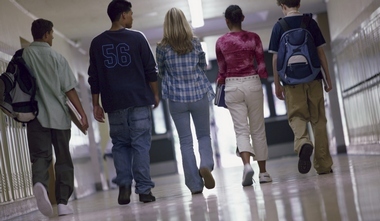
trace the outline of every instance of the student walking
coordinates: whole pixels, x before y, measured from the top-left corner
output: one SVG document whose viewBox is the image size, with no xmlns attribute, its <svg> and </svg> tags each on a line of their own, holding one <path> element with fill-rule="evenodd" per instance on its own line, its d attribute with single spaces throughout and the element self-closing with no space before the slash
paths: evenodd
<svg viewBox="0 0 380 221">
<path fill-rule="evenodd" d="M 309 172 L 311 168 L 311 163 L 310 158 L 314 150 L 314 167 L 318 174 L 322 174 L 333 173 L 332 168 L 333 162 L 330 153 L 326 125 L 327 121 L 325 113 L 323 90 L 322 80 L 324 75 L 320 72 L 313 81 L 292 85 L 288 84 L 280 79 L 278 74 L 277 65 L 279 58 L 277 54 L 281 46 L 280 39 L 284 31 L 278 21 L 273 28 L 269 48 L 269 52 L 274 54 L 272 59 L 275 89 L 275 92 L 278 99 L 285 100 L 289 124 L 294 133 L 294 151 L 299 155 L 298 169 L 301 174 L 305 174 Z M 317 50 L 316 55 L 319 59 L 322 68 L 326 76 L 324 88 L 326 92 L 332 91 L 332 86 L 326 57 L 322 46 L 325 44 L 325 40 L 315 20 L 309 18 L 310 22 L 306 28 L 312 35 Z M 291 29 L 299 28 L 302 21 L 305 17 L 310 15 L 304 15 L 299 12 L 300 4 L 300 0 L 277 0 L 277 4 L 280 6 L 285 17 L 283 18 Z M 311 142 L 307 127 L 309 121 L 311 124 L 315 140 L 314 144 Z"/>
<path fill-rule="evenodd" d="M 48 170 L 52 160 L 52 146 L 54 147 L 55 159 L 55 191 L 58 213 L 59 216 L 73 213 L 72 208 L 68 205 L 68 201 L 73 192 L 74 186 L 74 168 L 70 152 L 69 143 L 71 135 L 71 120 L 66 102 L 66 97 L 70 100 L 81 116 L 81 123 L 85 131 L 88 127 L 87 118 L 75 89 L 77 81 L 66 59 L 51 48 L 53 40 L 53 22 L 43 19 L 38 19 L 33 21 L 31 29 L 34 41 L 29 46 L 24 49 L 22 56 L 26 63 L 32 70 L 35 76 L 38 89 L 35 97 L 38 103 L 38 116 L 27 124 L 27 135 L 28 143 L 32 165 L 32 173 L 33 191 L 36 198 L 39 211 L 46 216 L 53 216 L 53 210 L 49 200 L 47 191 L 49 182 L 49 175 Z"/>
<path fill-rule="evenodd" d="M 175 124 L 179 136 L 181 153 L 186 185 L 193 194 L 202 193 L 204 185 L 208 189 L 214 188 L 215 182 L 211 172 L 214 167 L 213 153 L 211 144 L 210 129 L 210 102 L 215 96 L 210 83 L 205 74 L 206 68 L 205 54 L 201 47 L 200 40 L 194 36 L 192 30 L 183 13 L 180 9 L 172 8 L 166 13 L 164 24 L 164 34 L 163 38 L 156 48 L 156 57 L 159 71 L 159 75 L 162 79 L 162 97 L 169 100 L 169 105 L 170 113 Z M 193 141 L 190 124 L 190 116 L 192 119 L 195 127 L 196 135 L 198 142 L 200 157 L 200 165 L 198 169 L 193 147 Z"/>
<path fill-rule="evenodd" d="M 259 178 L 260 183 L 272 182 L 272 179 L 266 170 L 266 161 L 268 158 L 268 149 L 265 131 L 265 127 L 263 107 L 263 92 L 260 78 L 267 78 L 267 74 L 264 59 L 264 55 L 260 37 L 256 33 L 247 31 L 242 29 L 242 24 L 244 17 L 242 10 L 238 5 L 230 5 L 225 12 L 226 23 L 230 31 L 219 38 L 216 43 L 216 53 L 219 69 L 217 84 L 225 84 L 225 102 L 231 115 L 233 121 L 237 144 L 237 153 L 241 158 L 244 166 L 242 184 L 244 186 L 249 186 L 253 184 L 253 178 L 254 172 L 251 166 L 250 161 L 251 157 L 258 162 L 260 171 Z M 249 141 L 252 140 L 252 145 Z M 255 60 L 257 64 L 255 67 Z"/>
<path fill-rule="evenodd" d="M 139 201 L 146 203 L 156 201 L 150 190 L 155 186 L 150 176 L 150 158 L 152 119 L 151 113 L 152 107 L 157 107 L 159 103 L 159 94 L 157 78 L 156 64 L 150 46 L 145 37 L 141 32 L 131 29 L 133 20 L 132 4 L 124 0 L 114 0 L 109 3 L 107 12 L 112 24 L 110 29 L 93 38 L 90 49 L 90 64 L 88 72 L 89 77 L 88 81 L 91 87 L 94 118 L 100 122 L 104 122 L 104 112 L 108 113 L 110 132 L 113 146 L 112 153 L 117 176 L 113 181 L 119 186 L 118 202 L 120 205 L 129 204 L 133 179 L 136 183 L 135 193 L 139 195 Z M 99 101 L 101 95 L 102 107 Z"/>
</svg>

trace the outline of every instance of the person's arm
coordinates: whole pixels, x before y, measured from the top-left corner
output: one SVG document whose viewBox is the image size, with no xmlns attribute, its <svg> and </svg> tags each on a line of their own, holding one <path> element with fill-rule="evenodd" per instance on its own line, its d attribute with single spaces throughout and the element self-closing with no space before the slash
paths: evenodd
<svg viewBox="0 0 380 221">
<path fill-rule="evenodd" d="M 207 68 L 206 55 L 202 48 L 201 43 L 199 39 L 196 39 L 196 44 L 195 42 L 194 46 L 197 52 L 198 51 L 199 51 L 198 58 L 199 56 L 199 60 L 198 64 L 201 69 L 202 69 L 205 73 Z"/>
<path fill-rule="evenodd" d="M 227 69 L 225 59 L 220 47 L 219 43 L 219 39 L 216 43 L 216 47 L 215 48 L 216 52 L 216 56 L 219 70 L 218 73 L 217 79 L 216 81 L 218 85 L 221 84 L 225 84 L 226 72 Z"/>
<path fill-rule="evenodd" d="M 92 94 L 93 113 L 95 120 L 97 120 L 99 122 L 104 123 L 105 121 L 105 117 L 103 108 L 100 106 L 99 101 L 99 94 Z"/>
<path fill-rule="evenodd" d="M 81 117 L 80 121 L 81 121 L 82 126 L 84 130 L 87 130 L 89 126 L 88 123 L 87 117 L 79 99 L 78 95 L 75 89 L 73 87 L 72 89 L 68 91 L 65 93 L 67 97 L 74 106 L 80 115 Z"/>
<path fill-rule="evenodd" d="M 154 82 L 149 82 L 149 84 L 154 95 L 155 101 L 154 108 L 156 108 L 159 104 L 160 100 L 159 93 L 159 89 L 158 82 L 156 81 Z"/>
<path fill-rule="evenodd" d="M 283 100 L 285 99 L 284 93 L 284 89 L 280 82 L 279 75 L 278 77 L 277 64 L 277 53 L 273 53 L 272 61 L 273 73 L 275 88 L 275 92 L 276 96 L 278 99 Z"/>
<path fill-rule="evenodd" d="M 255 56 L 257 64 L 257 73 L 262 79 L 266 79 L 268 78 L 268 74 L 266 68 L 264 56 L 264 52 L 261 40 L 259 36 L 257 35 L 255 35 L 255 41 L 256 45 L 255 52 Z"/>
<path fill-rule="evenodd" d="M 159 44 L 156 48 L 156 58 L 158 70 L 158 76 L 162 78 L 164 77 L 165 73 L 165 64 L 164 47 L 163 47 L 160 45 Z"/>
<path fill-rule="evenodd" d="M 152 108 L 156 108 L 159 104 L 160 100 L 159 93 L 158 79 L 157 75 L 158 75 L 157 71 L 156 64 L 151 48 L 148 41 L 143 33 L 141 33 L 143 37 L 142 45 L 142 49 L 141 58 L 143 62 L 145 76 L 148 83 L 154 95 L 155 102 L 154 103 L 154 107 Z M 164 65 L 163 60 L 162 62 L 161 65 Z"/>
<path fill-rule="evenodd" d="M 326 79 L 324 79 L 326 82 L 324 86 L 325 91 L 328 92 L 332 90 L 332 86 L 331 79 L 328 67 L 328 63 L 323 49 L 322 47 L 318 47 L 317 50 L 321 65 L 323 70 L 325 74 Z M 327 82 L 327 86 L 326 84 Z"/>
</svg>

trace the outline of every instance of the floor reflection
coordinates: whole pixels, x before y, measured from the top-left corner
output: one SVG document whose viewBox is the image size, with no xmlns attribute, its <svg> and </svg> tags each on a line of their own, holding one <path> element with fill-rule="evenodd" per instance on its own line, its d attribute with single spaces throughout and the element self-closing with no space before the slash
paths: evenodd
<svg viewBox="0 0 380 221">
<path fill-rule="evenodd" d="M 302 221 L 339 220 L 380 220 L 380 156 L 355 156 L 339 155 L 334 157 L 333 174 L 319 175 L 312 171 L 305 175 L 299 174 L 297 170 L 297 158 L 293 157 L 267 161 L 268 170 L 273 178 L 273 183 L 259 184 L 256 173 L 254 186 L 242 188 L 241 184 L 242 168 L 236 167 L 217 169 L 213 172 L 216 180 L 216 188 L 211 190 L 204 189 L 203 194 L 192 195 L 184 184 L 183 175 L 173 175 L 153 178 L 156 184 L 153 193 L 157 198 L 157 202 L 144 204 L 138 202 L 138 196 L 133 193 L 131 204 L 124 206 L 118 206 L 117 201 L 118 190 L 99 192 L 83 199 L 71 201 L 75 214 L 71 216 L 61 217 L 54 217 L 50 220 L 68 220 L 72 221 L 93 220 L 105 220 L 109 221 L 122 220 L 150 221 L 154 220 L 171 221 L 234 220 L 242 221 L 249 220 L 298 220 Z M 11 220 L 48 220 L 48 219 L 37 211 Z"/>
</svg>

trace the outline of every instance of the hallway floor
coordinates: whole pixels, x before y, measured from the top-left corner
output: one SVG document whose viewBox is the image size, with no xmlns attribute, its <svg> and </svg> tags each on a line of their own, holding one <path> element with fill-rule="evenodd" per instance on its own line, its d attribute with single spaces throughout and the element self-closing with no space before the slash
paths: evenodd
<svg viewBox="0 0 380 221">
<path fill-rule="evenodd" d="M 225 221 L 282 220 L 318 221 L 325 220 L 333 221 L 346 220 L 374 221 L 380 219 L 380 156 L 337 155 L 333 157 L 333 174 L 317 175 L 313 169 L 306 175 L 299 174 L 297 168 L 298 158 L 293 157 L 271 160 L 267 162 L 267 169 L 273 179 L 273 183 L 259 184 L 257 172 L 254 177 L 256 182 L 250 187 L 241 187 L 241 181 L 243 166 L 217 169 L 213 172 L 216 182 L 216 187 L 211 190 L 204 189 L 203 194 L 192 195 L 185 185 L 183 175 L 179 174 L 152 178 L 157 185 L 152 191 L 157 198 L 156 202 L 145 204 L 138 202 L 138 195 L 133 193 L 130 205 L 119 206 L 117 202 L 118 189 L 100 192 L 78 200 L 71 201 L 70 205 L 74 208 L 74 215 L 48 218 L 36 211 L 10 220 L 34 220 L 101 221 L 124 221 L 128 220 L 145 221 L 201 221 L 205 220 L 212 221 L 221 220 Z M 257 165 L 253 164 L 256 173 L 258 170 Z M 56 205 L 54 209 L 56 215 Z"/>
</svg>

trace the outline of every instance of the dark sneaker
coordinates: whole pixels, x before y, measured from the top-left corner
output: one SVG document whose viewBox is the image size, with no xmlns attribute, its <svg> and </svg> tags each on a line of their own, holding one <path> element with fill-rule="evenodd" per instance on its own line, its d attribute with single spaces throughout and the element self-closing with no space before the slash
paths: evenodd
<svg viewBox="0 0 380 221">
<path fill-rule="evenodd" d="M 129 204 L 130 202 L 131 191 L 131 187 L 129 186 L 123 186 L 119 187 L 119 190 L 118 203 L 121 205 Z"/>
<path fill-rule="evenodd" d="M 204 181 L 204 184 L 207 189 L 213 189 L 215 186 L 215 181 L 209 169 L 205 168 L 200 168 L 199 172 Z"/>
<path fill-rule="evenodd" d="M 196 191 L 192 192 L 192 195 L 200 194 L 204 191 L 201 190 L 200 191 Z"/>
<path fill-rule="evenodd" d="M 330 171 L 326 172 L 318 173 L 319 175 L 323 175 L 333 173 L 333 170 L 331 168 Z"/>
<path fill-rule="evenodd" d="M 313 152 L 313 146 L 309 144 L 303 144 L 303 146 L 302 146 L 299 154 L 298 169 L 301 174 L 305 174 L 309 172 L 311 168 L 311 163 L 310 158 Z"/>
<path fill-rule="evenodd" d="M 157 199 L 152 195 L 151 191 L 149 194 L 139 194 L 139 201 L 144 203 L 153 202 Z"/>
</svg>

